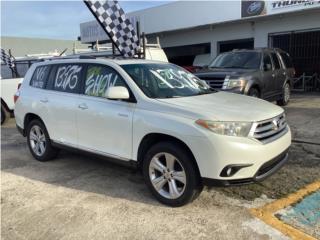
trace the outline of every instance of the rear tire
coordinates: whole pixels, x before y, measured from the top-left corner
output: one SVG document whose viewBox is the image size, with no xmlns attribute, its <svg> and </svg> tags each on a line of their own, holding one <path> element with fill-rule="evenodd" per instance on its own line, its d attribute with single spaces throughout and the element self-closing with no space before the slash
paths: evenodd
<svg viewBox="0 0 320 240">
<path fill-rule="evenodd" d="M 200 177 L 196 167 L 193 162 L 192 156 L 190 154 L 181 144 L 172 142 L 161 142 L 151 147 L 144 157 L 143 166 L 143 173 L 145 181 L 150 190 L 157 200 L 166 205 L 173 207 L 178 207 L 186 204 L 194 200 L 202 192 L 202 185 L 200 182 Z"/>
<path fill-rule="evenodd" d="M 260 98 L 260 93 L 258 89 L 254 87 L 250 89 L 248 93 L 248 96 L 259 98 Z"/>
<path fill-rule="evenodd" d="M 31 121 L 28 125 L 27 130 L 27 140 L 29 149 L 31 153 L 35 159 L 42 162 L 51 160 L 57 156 L 58 152 L 58 150 L 52 146 L 51 141 L 45 126 L 40 120 L 36 119 Z"/>
<path fill-rule="evenodd" d="M 9 113 L 3 105 L 2 103 L 1 105 L 1 125 L 4 124 L 9 117 L 10 115 Z"/>
<path fill-rule="evenodd" d="M 286 106 L 289 102 L 290 98 L 290 94 L 291 92 L 289 83 L 286 83 L 283 88 L 283 92 L 281 96 L 281 99 L 277 100 L 277 104 L 281 106 Z"/>
</svg>

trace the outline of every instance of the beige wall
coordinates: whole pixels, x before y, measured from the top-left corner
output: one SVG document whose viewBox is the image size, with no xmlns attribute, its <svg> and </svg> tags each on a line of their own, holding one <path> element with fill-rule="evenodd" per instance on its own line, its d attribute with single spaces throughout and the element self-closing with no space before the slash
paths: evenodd
<svg viewBox="0 0 320 240">
<path fill-rule="evenodd" d="M 88 45 L 81 44 L 79 41 L 65 40 L 46 39 L 32 38 L 9 37 L 5 37 L 1 36 L 1 48 L 6 50 L 11 49 L 13 56 L 17 57 L 21 57 L 27 54 L 36 54 L 53 52 L 56 50 L 61 53 L 64 49 L 68 48 L 66 54 L 72 54 L 73 45 L 76 41 L 76 48 L 87 48 Z"/>
</svg>

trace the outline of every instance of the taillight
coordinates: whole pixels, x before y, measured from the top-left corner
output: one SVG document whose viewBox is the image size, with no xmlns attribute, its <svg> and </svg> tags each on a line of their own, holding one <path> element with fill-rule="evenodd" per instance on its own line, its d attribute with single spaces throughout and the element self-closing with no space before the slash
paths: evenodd
<svg viewBox="0 0 320 240">
<path fill-rule="evenodd" d="M 17 89 L 17 91 L 14 96 L 14 103 L 16 103 L 20 95 L 20 90 L 19 90 L 21 86 L 21 83 L 19 83 Z"/>
</svg>

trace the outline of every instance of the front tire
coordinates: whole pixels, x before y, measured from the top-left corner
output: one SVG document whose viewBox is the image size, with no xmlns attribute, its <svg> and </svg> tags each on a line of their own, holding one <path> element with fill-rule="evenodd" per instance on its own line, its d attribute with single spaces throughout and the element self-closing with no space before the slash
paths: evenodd
<svg viewBox="0 0 320 240">
<path fill-rule="evenodd" d="M 249 96 L 257 98 L 260 98 L 260 93 L 258 89 L 254 87 L 250 89 L 248 93 L 248 97 Z"/>
<path fill-rule="evenodd" d="M 281 106 L 285 106 L 289 103 L 291 92 L 289 83 L 286 83 L 283 88 L 283 91 L 281 99 L 277 100 L 277 104 Z"/>
<path fill-rule="evenodd" d="M 44 161 L 48 161 L 56 157 L 58 150 L 53 147 L 47 131 L 45 126 L 40 120 L 36 119 L 31 121 L 27 128 L 27 140 L 29 149 L 31 153 L 36 160 L 44 162 Z"/>
<path fill-rule="evenodd" d="M 199 174 L 194 165 L 192 157 L 190 155 L 181 144 L 170 142 L 160 142 L 150 148 L 144 158 L 143 165 L 143 173 L 145 181 L 154 196 L 162 203 L 174 207 L 182 206 L 192 201 L 200 194 L 202 187 Z"/>
</svg>

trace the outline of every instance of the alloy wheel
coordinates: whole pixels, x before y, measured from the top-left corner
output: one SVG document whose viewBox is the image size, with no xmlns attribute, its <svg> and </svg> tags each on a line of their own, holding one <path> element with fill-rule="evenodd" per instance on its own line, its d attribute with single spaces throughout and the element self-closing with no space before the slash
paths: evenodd
<svg viewBox="0 0 320 240">
<path fill-rule="evenodd" d="M 155 190 L 162 196 L 168 199 L 176 199 L 180 197 L 184 193 L 187 182 L 186 174 L 184 169 L 180 161 L 173 155 L 165 152 L 162 152 L 157 154 L 151 159 L 149 167 L 149 176 L 152 184 Z"/>
<path fill-rule="evenodd" d="M 45 153 L 46 147 L 46 139 L 45 135 L 43 131 L 39 126 L 35 125 L 31 128 L 29 138 L 30 140 L 30 144 L 33 151 L 37 156 L 41 156 Z"/>
<path fill-rule="evenodd" d="M 289 84 L 286 84 L 284 90 L 284 101 L 287 102 L 289 101 L 290 97 L 290 88 Z"/>
</svg>

